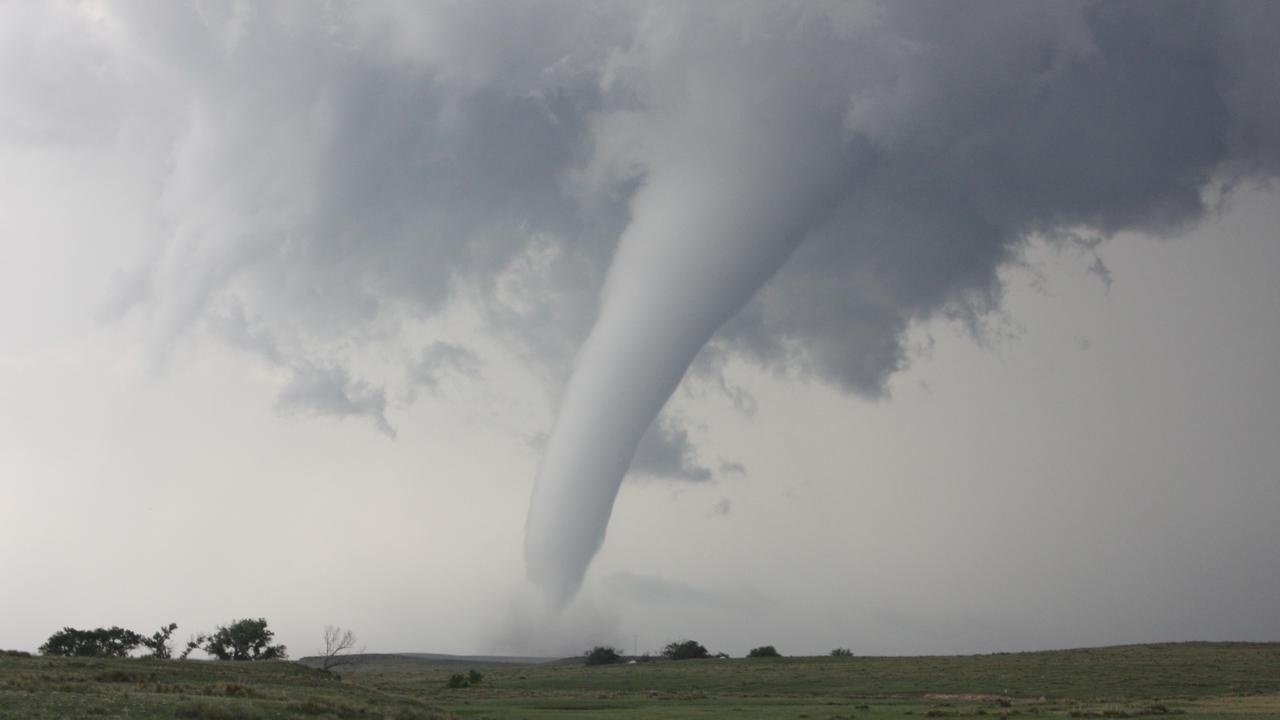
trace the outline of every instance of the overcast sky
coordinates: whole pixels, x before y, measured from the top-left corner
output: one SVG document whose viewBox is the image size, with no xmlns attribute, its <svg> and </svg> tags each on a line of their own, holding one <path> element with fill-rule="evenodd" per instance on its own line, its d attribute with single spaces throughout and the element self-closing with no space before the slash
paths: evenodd
<svg viewBox="0 0 1280 720">
<path fill-rule="evenodd" d="M 533 4 L 0 2 L 0 647 L 32 650 L 58 628 L 120 625 L 147 632 L 174 621 L 179 639 L 235 618 L 265 616 L 295 657 L 316 651 L 324 624 L 353 628 L 370 651 L 577 653 L 597 643 L 653 651 L 684 637 L 736 655 L 766 642 L 784 653 L 959 653 L 1181 640 L 1280 640 L 1280 190 L 1280 4 L 1266 3 Z M 567 480 L 538 532 L 529 512 L 536 476 L 598 477 L 573 463 L 627 461 L 646 427 L 615 502 L 609 476 L 589 503 Z M 564 611 L 548 610 L 545 595 L 564 595 Z"/>
</svg>

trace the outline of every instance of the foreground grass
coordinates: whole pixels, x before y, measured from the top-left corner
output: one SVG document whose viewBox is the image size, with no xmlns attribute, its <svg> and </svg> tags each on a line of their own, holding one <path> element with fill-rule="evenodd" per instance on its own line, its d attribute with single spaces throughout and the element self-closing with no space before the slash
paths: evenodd
<svg viewBox="0 0 1280 720">
<path fill-rule="evenodd" d="M 1131 717 L 1178 714 L 1186 718 L 1235 717 L 1280 718 L 1280 644 L 1186 643 L 1047 652 L 949 657 L 736 659 L 646 663 L 597 667 L 553 665 L 484 669 L 486 679 L 478 686 L 454 691 L 443 687 L 452 669 L 351 674 L 350 681 L 389 692 L 413 694 L 465 718 L 535 719 L 550 718 L 856 718 L 987 716 Z"/>
<path fill-rule="evenodd" d="M 840 719 L 951 717 L 1133 717 L 1177 715 L 1184 720 L 1207 718 L 1280 718 L 1280 644 L 1190 643 L 958 657 L 741 659 L 646 663 L 587 668 L 579 665 L 541 665 L 479 668 L 486 677 L 477 687 L 446 689 L 446 680 L 459 668 L 425 666 L 413 670 L 349 672 L 341 677 L 291 663 L 253 663 L 0 657 L 0 718 L 189 718 L 266 720 L 276 718 L 453 718 L 506 720 L 647 718 Z"/>
<path fill-rule="evenodd" d="M 344 683 L 335 675 L 287 662 L 238 663 L 195 661 L 162 661 L 137 659 L 31 658 L 0 656 L 0 718 L 46 719 L 87 718 L 189 718 L 209 720 L 268 720 L 300 718 L 391 718 L 395 720 L 431 720 L 454 717 L 418 698 L 398 696 L 373 688 Z"/>
</svg>

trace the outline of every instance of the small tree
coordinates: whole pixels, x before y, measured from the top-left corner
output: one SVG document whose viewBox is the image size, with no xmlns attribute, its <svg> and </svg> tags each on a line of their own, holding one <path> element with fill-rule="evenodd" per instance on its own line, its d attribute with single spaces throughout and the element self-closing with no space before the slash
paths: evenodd
<svg viewBox="0 0 1280 720">
<path fill-rule="evenodd" d="M 248 661 L 287 659 L 286 647 L 282 645 L 270 645 L 275 633 L 268 629 L 266 620 L 262 618 L 234 620 L 229 626 L 221 626 L 211 635 L 197 637 L 196 642 L 198 647 L 219 660 Z"/>
<path fill-rule="evenodd" d="M 830 651 L 830 657 L 852 657 L 853 655 L 852 651 L 848 648 L 838 647 Z"/>
<path fill-rule="evenodd" d="M 451 675 L 446 683 L 446 687 L 453 689 L 460 689 L 469 687 L 470 684 L 466 676 L 460 673 L 456 673 Z"/>
<path fill-rule="evenodd" d="M 183 651 L 177 658 L 183 660 L 187 659 L 193 651 L 200 649 L 208 641 L 208 636 L 204 634 L 196 634 L 189 637 Z"/>
<path fill-rule="evenodd" d="M 676 660 L 699 659 L 709 658 L 710 654 L 706 648 L 698 642 L 691 640 L 686 640 L 669 643 L 663 650 L 663 655 L 670 660 Z"/>
<path fill-rule="evenodd" d="M 621 657 L 615 648 L 608 646 L 596 646 L 585 654 L 585 664 L 590 666 L 599 665 L 615 664 L 621 661 Z"/>
<path fill-rule="evenodd" d="M 475 685 L 480 684 L 483 680 L 483 674 L 474 669 L 470 669 L 467 674 L 467 680 L 470 685 Z"/>
<path fill-rule="evenodd" d="M 326 625 L 324 629 L 324 648 L 322 656 L 322 669 L 327 671 L 337 667 L 355 662 L 355 657 L 347 653 L 355 646 L 357 639 L 353 632 L 333 625 Z M 362 648 L 359 652 L 363 652 Z"/>
<path fill-rule="evenodd" d="M 176 623 L 171 623 L 161 628 L 149 638 L 142 638 L 141 644 L 150 650 L 152 658 L 161 659 L 170 659 L 172 656 L 172 651 L 169 645 L 170 638 L 174 630 L 178 627 Z"/>
<path fill-rule="evenodd" d="M 767 645 L 754 648 L 749 651 L 747 657 L 751 658 L 772 657 L 781 657 L 779 652 L 771 645 Z"/>
<path fill-rule="evenodd" d="M 91 630 L 82 630 L 66 627 L 50 636 L 46 642 L 39 647 L 39 653 L 46 655 L 53 655 L 87 657 L 127 657 L 131 651 L 143 643 L 144 638 L 135 632 L 114 626 L 110 628 L 98 628 Z"/>
</svg>

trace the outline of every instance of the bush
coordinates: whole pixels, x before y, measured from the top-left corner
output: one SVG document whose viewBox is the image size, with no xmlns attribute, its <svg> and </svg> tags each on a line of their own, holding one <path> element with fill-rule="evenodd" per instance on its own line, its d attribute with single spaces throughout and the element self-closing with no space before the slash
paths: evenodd
<svg viewBox="0 0 1280 720">
<path fill-rule="evenodd" d="M 466 676 L 460 673 L 454 673 L 446 683 L 446 687 L 453 689 L 467 688 L 470 684 Z"/>
<path fill-rule="evenodd" d="M 32 657 L 30 652 L 18 650 L 0 650 L 0 656 L 7 657 Z"/>
<path fill-rule="evenodd" d="M 472 668 L 467 674 L 467 680 L 470 685 L 476 685 L 482 682 L 483 678 L 483 674 Z"/>
<path fill-rule="evenodd" d="M 671 642 L 664 648 L 663 655 L 670 660 L 702 659 L 709 658 L 710 654 L 706 648 L 698 642 L 691 640 Z"/>
<path fill-rule="evenodd" d="M 853 655 L 852 651 L 848 648 L 837 647 L 830 652 L 830 657 L 852 657 Z"/>
<path fill-rule="evenodd" d="M 751 658 L 770 657 L 781 657 L 780 653 L 771 645 L 767 645 L 754 648 L 749 651 L 747 657 Z"/>
<path fill-rule="evenodd" d="M 621 662 L 622 658 L 614 647 L 607 646 L 596 646 L 585 654 L 585 664 L 589 666 L 613 664 Z"/>
</svg>

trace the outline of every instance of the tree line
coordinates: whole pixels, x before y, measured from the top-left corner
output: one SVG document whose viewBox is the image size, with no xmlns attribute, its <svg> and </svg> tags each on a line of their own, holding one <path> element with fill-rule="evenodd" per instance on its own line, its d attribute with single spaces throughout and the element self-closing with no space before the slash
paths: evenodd
<svg viewBox="0 0 1280 720">
<path fill-rule="evenodd" d="M 80 657 L 128 657 L 139 648 L 146 648 L 148 652 L 144 657 L 159 659 L 170 659 L 174 657 L 170 639 L 178 624 L 170 623 L 149 636 L 116 626 L 87 630 L 65 627 L 54 633 L 38 649 L 41 654 Z M 178 658 L 185 659 L 195 650 L 200 650 L 219 660 L 235 661 L 283 660 L 288 658 L 286 645 L 273 643 L 274 635 L 263 618 L 247 618 L 233 621 L 227 625 L 217 627 L 213 632 L 197 634 L 188 641 Z"/>
<path fill-rule="evenodd" d="M 660 655 L 667 660 L 682 660 L 705 659 L 714 657 L 729 658 L 728 654 L 721 652 L 713 654 L 702 644 L 693 640 L 680 640 L 667 644 Z M 604 665 L 624 662 L 624 656 L 613 646 L 597 646 L 584 653 L 584 664 L 589 665 Z M 776 658 L 782 656 L 773 645 L 764 645 L 750 649 L 747 658 Z M 830 657 L 852 657 L 853 653 L 849 648 L 839 647 L 830 651 Z M 651 659 L 647 653 L 636 660 L 643 661 Z"/>
</svg>

